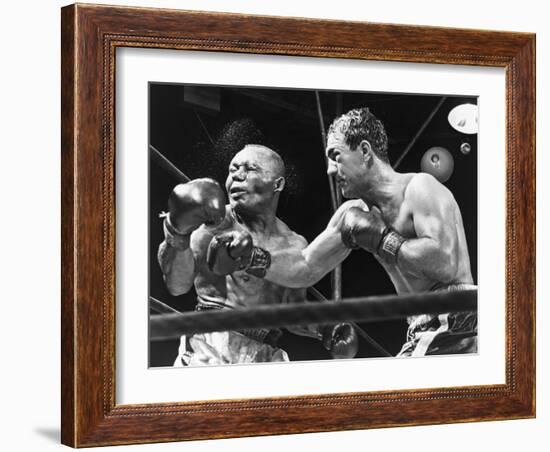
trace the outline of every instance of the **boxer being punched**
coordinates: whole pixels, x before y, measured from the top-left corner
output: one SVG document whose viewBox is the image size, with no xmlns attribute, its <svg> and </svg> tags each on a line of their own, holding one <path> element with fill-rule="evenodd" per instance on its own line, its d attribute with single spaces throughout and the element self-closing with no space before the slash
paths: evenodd
<svg viewBox="0 0 550 452">
<path fill-rule="evenodd" d="M 338 186 L 344 197 L 354 199 L 346 202 L 336 211 L 325 230 L 310 244 L 304 247 L 296 240 L 285 249 L 280 248 L 271 252 L 269 265 L 265 267 L 266 279 L 274 283 L 291 287 L 307 286 L 315 283 L 347 257 L 351 249 L 361 248 L 373 254 L 389 275 L 398 294 L 474 288 L 469 256 L 461 214 L 452 193 L 432 176 L 424 173 L 398 173 L 390 166 L 387 154 L 388 140 L 383 124 L 366 108 L 351 110 L 335 120 L 328 130 L 326 154 L 329 161 L 328 174 L 335 175 Z M 453 314 L 423 315 L 410 318 L 406 341 L 398 355 L 405 356 L 420 356 L 429 354 L 469 353 L 477 351 L 477 315 L 474 311 Z"/>
<path fill-rule="evenodd" d="M 280 194 L 285 184 L 285 169 L 281 157 L 269 148 L 258 145 L 248 145 L 232 158 L 226 183 L 229 205 L 225 205 L 225 196 L 220 186 L 213 179 L 197 179 L 175 187 L 168 200 L 169 212 L 164 222 L 165 240 L 160 244 L 158 256 L 167 288 L 174 296 L 186 293 L 194 286 L 198 296 L 197 310 L 220 309 L 237 309 L 266 304 L 300 302 L 305 300 L 305 285 L 298 285 L 291 289 L 263 278 L 270 250 L 298 245 L 301 250 L 307 245 L 305 239 L 292 231 L 276 215 Z M 182 337 L 176 366 L 277 361 L 288 361 L 287 353 L 275 345 L 282 332 L 278 330 L 252 330 L 200 334 L 189 337 Z M 349 324 L 340 324 L 333 327 L 306 327 L 288 329 L 294 333 L 321 339 L 334 357 L 353 357 L 357 351 L 357 336 Z"/>
</svg>

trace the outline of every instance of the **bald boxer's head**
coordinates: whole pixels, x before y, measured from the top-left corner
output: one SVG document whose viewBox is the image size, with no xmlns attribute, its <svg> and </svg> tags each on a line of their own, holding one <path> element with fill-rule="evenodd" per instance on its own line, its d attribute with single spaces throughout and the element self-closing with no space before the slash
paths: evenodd
<svg viewBox="0 0 550 452">
<path fill-rule="evenodd" d="M 285 184 L 285 166 L 279 154 L 266 146 L 253 144 L 248 144 L 234 156 L 229 166 L 229 172 L 226 182 L 226 188 L 231 206 L 238 210 L 257 213 L 276 210 L 280 194 Z"/>
<path fill-rule="evenodd" d="M 368 189 L 370 174 L 378 164 L 389 165 L 388 152 L 388 138 L 383 124 L 372 114 L 368 108 L 361 108 L 352 110 L 334 120 L 328 130 L 326 154 L 329 160 L 328 173 L 334 175 L 343 195 L 348 198 L 359 197 L 362 189 Z"/>
</svg>

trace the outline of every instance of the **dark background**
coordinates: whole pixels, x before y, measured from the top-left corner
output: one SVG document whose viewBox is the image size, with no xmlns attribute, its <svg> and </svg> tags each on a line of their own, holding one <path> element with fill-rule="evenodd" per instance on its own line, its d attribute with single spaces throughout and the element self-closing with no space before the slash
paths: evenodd
<svg viewBox="0 0 550 452">
<path fill-rule="evenodd" d="M 223 186 L 231 157 L 249 143 L 264 144 L 278 151 L 287 165 L 287 185 L 279 205 L 278 216 L 310 242 L 325 228 L 332 214 L 322 135 L 314 90 L 226 87 L 149 83 L 149 142 L 190 178 L 213 177 Z M 474 278 L 477 283 L 477 135 L 465 135 L 452 128 L 447 119 L 450 109 L 462 103 L 478 103 L 475 97 L 448 96 L 398 167 L 398 172 L 419 172 L 421 156 L 432 146 L 447 147 L 454 159 L 454 172 L 445 185 L 452 191 L 462 212 Z M 389 139 L 389 158 L 393 165 L 427 120 L 443 96 L 335 91 L 319 91 L 325 129 L 336 116 L 353 108 L 367 106 L 384 123 Z M 157 215 L 167 208 L 167 197 L 177 181 L 150 159 L 149 172 L 150 209 L 149 226 L 150 295 L 181 311 L 194 310 L 196 296 L 193 290 L 183 296 L 173 297 L 166 290 L 156 258 L 158 246 L 163 239 L 162 221 Z M 395 293 L 393 286 L 382 268 L 369 253 L 355 250 L 343 264 L 343 296 L 348 297 Z M 404 342 L 407 324 L 403 321 L 361 324 L 370 335 L 392 354 L 396 354 Z M 285 333 L 280 343 L 292 360 L 329 359 L 328 355 L 318 341 Z M 177 354 L 178 341 L 150 342 L 149 366 L 171 366 Z M 326 277 L 315 286 L 327 297 L 331 298 L 330 277 Z M 376 351 L 361 340 L 360 357 L 379 356 Z M 460 153 L 460 145 L 464 142 L 471 144 L 471 151 L 467 156 Z"/>
</svg>

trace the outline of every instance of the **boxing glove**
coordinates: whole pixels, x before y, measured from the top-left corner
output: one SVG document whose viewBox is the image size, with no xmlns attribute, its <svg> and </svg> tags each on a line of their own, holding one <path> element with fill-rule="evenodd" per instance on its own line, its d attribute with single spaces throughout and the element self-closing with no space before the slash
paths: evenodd
<svg viewBox="0 0 550 452">
<path fill-rule="evenodd" d="M 351 249 L 360 247 L 372 253 L 377 253 L 378 249 L 383 238 L 387 232 L 387 227 L 378 210 L 365 211 L 357 207 L 351 207 L 345 213 L 341 229 L 341 237 L 344 244 Z"/>
<path fill-rule="evenodd" d="M 243 270 L 252 275 L 258 277 L 264 277 L 267 269 L 270 265 L 271 261 L 269 252 L 259 247 L 254 246 L 252 237 L 247 232 L 235 230 L 222 233 L 212 238 L 208 248 L 206 260 L 209 268 L 213 273 L 220 275 L 227 275 L 239 270 Z"/>
<path fill-rule="evenodd" d="M 209 178 L 204 178 L 200 179 L 196 179 L 186 183 L 177 185 L 173 190 L 168 199 L 168 205 L 169 213 L 167 218 L 168 228 L 172 227 L 178 234 L 189 234 L 203 224 L 212 225 L 216 225 L 222 222 L 225 216 L 225 196 L 223 190 L 217 182 Z"/>
<path fill-rule="evenodd" d="M 344 244 L 348 247 L 354 249 L 360 247 L 376 255 L 384 262 L 391 265 L 396 265 L 399 250 L 406 239 L 394 230 L 386 226 L 379 210 L 375 209 L 369 211 L 365 211 L 357 207 L 351 207 L 345 214 L 341 229 L 341 237 Z"/>
<path fill-rule="evenodd" d="M 340 323 L 332 326 L 325 326 L 321 328 L 321 335 L 323 344 L 334 359 L 349 359 L 353 358 L 357 355 L 359 344 L 358 336 L 353 326 L 348 323 Z"/>
</svg>

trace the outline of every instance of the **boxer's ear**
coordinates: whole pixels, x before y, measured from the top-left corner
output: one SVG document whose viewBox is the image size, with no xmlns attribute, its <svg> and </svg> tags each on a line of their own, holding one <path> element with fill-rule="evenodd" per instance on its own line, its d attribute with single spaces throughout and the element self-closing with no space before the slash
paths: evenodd
<svg viewBox="0 0 550 452">
<path fill-rule="evenodd" d="M 363 158 L 366 165 L 369 166 L 372 164 L 373 158 L 373 152 L 372 148 L 370 144 L 367 140 L 362 140 L 359 145 L 359 148 L 363 154 Z"/>
<path fill-rule="evenodd" d="M 275 180 L 275 184 L 274 192 L 282 192 L 283 188 L 284 190 L 285 184 L 286 182 L 284 177 L 280 177 Z"/>
</svg>

